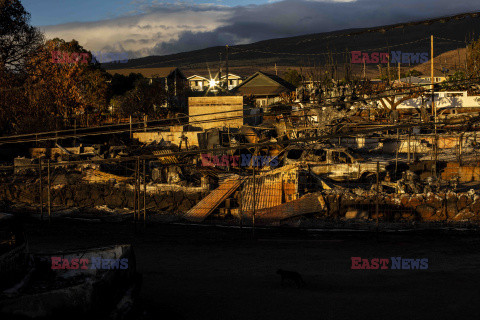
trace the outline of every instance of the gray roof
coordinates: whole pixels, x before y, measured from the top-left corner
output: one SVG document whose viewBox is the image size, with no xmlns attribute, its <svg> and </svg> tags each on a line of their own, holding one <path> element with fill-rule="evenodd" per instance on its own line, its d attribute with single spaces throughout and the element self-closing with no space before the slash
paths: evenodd
<svg viewBox="0 0 480 320">
<path fill-rule="evenodd" d="M 417 84 L 430 84 L 431 82 L 432 81 L 425 80 L 418 77 L 410 76 L 412 77 L 408 77 L 402 78 L 401 77 L 400 82 L 406 83 Z M 398 81 L 399 80 L 395 81 L 398 82 Z"/>
</svg>

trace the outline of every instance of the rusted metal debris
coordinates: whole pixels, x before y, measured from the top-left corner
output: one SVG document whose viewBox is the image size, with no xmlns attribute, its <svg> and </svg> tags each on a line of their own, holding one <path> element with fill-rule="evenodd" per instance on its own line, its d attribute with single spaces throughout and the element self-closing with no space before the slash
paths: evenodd
<svg viewBox="0 0 480 320">
<path fill-rule="evenodd" d="M 311 213 L 315 213 L 320 212 L 326 209 L 326 204 L 324 199 L 321 193 L 310 193 L 296 200 L 272 207 L 266 208 L 259 210 L 256 214 L 256 218 L 261 221 L 275 221 L 282 220 L 294 217 Z"/>
<path fill-rule="evenodd" d="M 156 151 L 153 151 L 153 154 L 157 156 L 160 163 L 165 164 L 176 164 L 179 162 L 176 156 L 162 156 L 163 154 L 167 154 L 173 152 L 170 150 L 160 150 Z"/>
<path fill-rule="evenodd" d="M 316 147 L 312 149 L 308 147 L 301 148 L 295 147 L 287 151 L 285 162 L 287 164 L 301 163 L 308 166 L 311 171 L 318 175 L 324 175 L 333 180 L 338 181 L 355 180 L 376 174 L 377 166 L 375 162 L 370 161 L 366 161 L 360 156 L 353 152 L 349 148 L 341 147 L 332 148 L 324 147 Z M 385 161 L 381 161 L 380 166 L 380 172 L 385 172 L 388 163 Z"/>
<path fill-rule="evenodd" d="M 218 188 L 213 191 L 198 203 L 184 215 L 184 218 L 190 221 L 197 222 L 201 222 L 207 218 L 219 205 L 236 191 L 241 184 L 244 178 L 239 177 L 235 179 L 231 179 L 227 180 L 221 184 Z"/>
<path fill-rule="evenodd" d="M 282 204 L 283 177 L 281 172 L 273 175 L 266 175 L 255 178 L 255 182 L 252 177 L 246 181 L 242 193 L 242 211 L 245 213 L 252 212 L 255 208 L 256 210 L 266 208 L 272 207 Z"/>
<path fill-rule="evenodd" d="M 285 202 L 289 202 L 298 199 L 306 191 L 306 185 L 313 186 L 307 182 L 308 178 L 308 173 L 304 170 L 302 166 L 296 165 L 289 165 L 262 174 L 254 179 L 250 178 L 245 181 L 242 193 L 242 211 L 246 214 L 252 213 L 254 209 L 257 210 L 278 206 Z"/>
</svg>

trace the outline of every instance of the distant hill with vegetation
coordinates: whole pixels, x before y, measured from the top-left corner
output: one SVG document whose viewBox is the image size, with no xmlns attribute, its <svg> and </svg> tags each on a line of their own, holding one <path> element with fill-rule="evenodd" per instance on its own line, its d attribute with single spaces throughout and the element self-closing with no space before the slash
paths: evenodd
<svg viewBox="0 0 480 320">
<path fill-rule="evenodd" d="M 467 16 L 462 18 L 452 19 L 437 19 L 420 23 L 409 23 L 371 28 L 346 30 L 267 40 L 245 45 L 229 46 L 229 62 L 230 72 L 236 72 L 245 76 L 259 70 L 275 73 L 275 64 L 279 75 L 290 67 L 303 68 L 311 68 L 322 65 L 338 65 L 340 70 L 342 64 L 350 61 L 351 51 L 382 52 L 398 51 L 415 53 L 424 52 L 430 53 L 430 35 L 434 35 L 434 55 L 437 56 L 461 48 L 465 48 L 466 44 L 480 35 L 480 18 Z M 219 68 L 219 53 L 225 59 L 226 47 L 212 47 L 204 49 L 163 56 L 151 56 L 131 60 L 124 64 L 106 64 L 102 66 L 108 70 L 128 68 L 142 69 L 175 66 L 180 68 L 188 76 L 195 73 L 206 74 L 209 69 L 213 75 Z M 369 64 L 367 68 L 367 74 L 371 75 L 377 73 L 377 64 Z M 362 72 L 363 65 L 354 65 L 356 72 Z M 458 61 L 458 54 L 450 54 Z M 412 64 L 402 67 L 414 67 Z M 225 68 L 223 60 L 223 73 Z"/>
</svg>

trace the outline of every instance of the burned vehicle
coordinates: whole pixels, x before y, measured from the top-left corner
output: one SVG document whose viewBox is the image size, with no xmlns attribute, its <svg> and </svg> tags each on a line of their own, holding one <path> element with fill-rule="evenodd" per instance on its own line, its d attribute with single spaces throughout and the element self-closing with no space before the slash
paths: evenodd
<svg viewBox="0 0 480 320">
<path fill-rule="evenodd" d="M 371 179 L 376 177 L 377 169 L 377 161 L 365 161 L 362 157 L 351 150 L 352 149 L 341 147 L 335 148 L 312 146 L 303 148 L 296 147 L 288 150 L 284 159 L 284 164 L 287 165 L 295 163 L 299 163 L 306 164 L 314 174 L 324 176 L 335 181 L 347 181 L 363 179 Z M 387 172 L 388 161 L 383 160 L 379 162 L 379 172 L 383 174 Z"/>
<path fill-rule="evenodd" d="M 61 319 L 68 313 L 70 319 L 78 319 L 94 315 L 100 318 L 107 318 L 120 319 L 122 314 L 130 314 L 141 285 L 141 277 L 136 271 L 136 262 L 134 253 L 131 245 L 117 245 L 113 246 L 80 250 L 32 254 L 28 254 L 29 266 L 24 272 L 23 278 L 17 279 L 12 286 L 3 286 L 0 292 L 0 318 L 5 319 Z"/>
</svg>

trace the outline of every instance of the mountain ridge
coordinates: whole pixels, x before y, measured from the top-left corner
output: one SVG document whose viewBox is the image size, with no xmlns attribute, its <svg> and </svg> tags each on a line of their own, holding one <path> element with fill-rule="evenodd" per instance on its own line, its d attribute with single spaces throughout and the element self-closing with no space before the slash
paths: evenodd
<svg viewBox="0 0 480 320">
<path fill-rule="evenodd" d="M 405 52 L 430 52 L 430 35 L 434 34 L 434 57 L 449 51 L 464 48 L 468 42 L 480 35 L 480 20 L 476 13 L 472 16 L 468 16 L 442 21 L 447 18 L 439 18 L 418 22 L 414 22 L 370 28 L 358 28 L 333 31 L 282 38 L 268 39 L 249 44 L 229 46 L 229 67 L 233 69 L 249 66 L 260 70 L 266 66 L 270 68 L 275 65 L 284 66 L 312 67 L 316 65 L 340 65 L 350 61 L 351 51 L 378 52 L 390 52 L 394 49 Z M 218 69 L 220 59 L 218 55 L 222 54 L 222 64 L 225 63 L 226 46 L 216 46 L 191 51 L 159 56 L 151 56 L 133 59 L 127 63 L 121 64 L 108 63 L 102 65 L 106 70 L 119 69 L 131 69 L 154 68 L 175 66 L 187 71 Z"/>
</svg>

